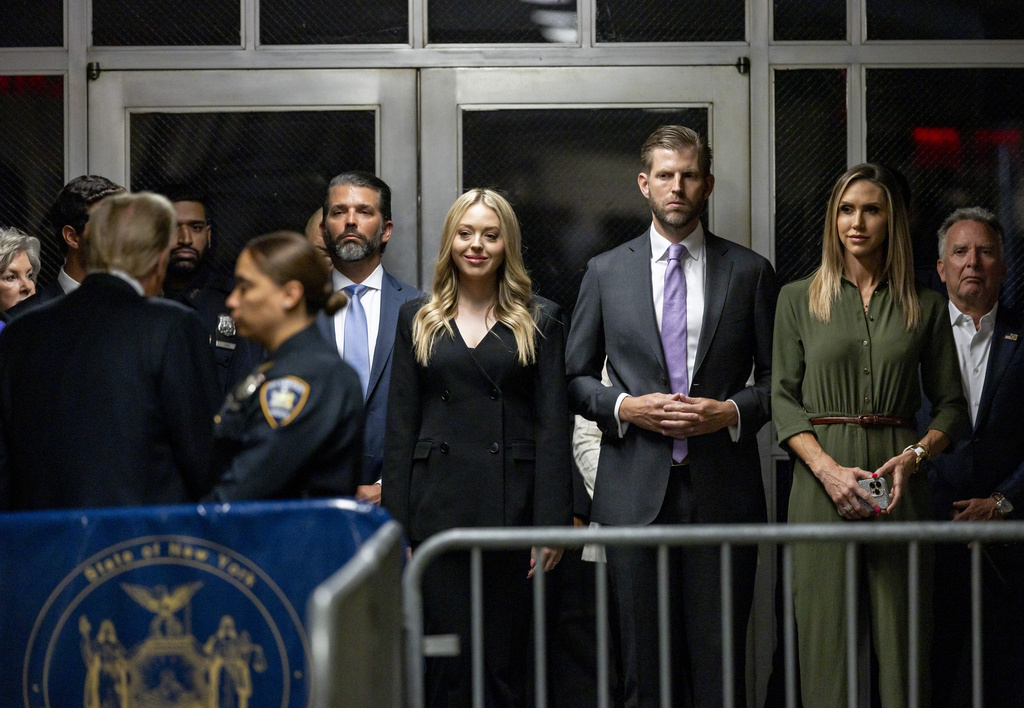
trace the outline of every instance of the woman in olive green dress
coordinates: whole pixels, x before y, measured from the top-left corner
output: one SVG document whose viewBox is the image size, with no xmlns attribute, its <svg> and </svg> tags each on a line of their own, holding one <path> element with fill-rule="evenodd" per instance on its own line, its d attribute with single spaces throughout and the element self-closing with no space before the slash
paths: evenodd
<svg viewBox="0 0 1024 708">
<path fill-rule="evenodd" d="M 788 520 L 795 523 L 843 523 L 859 520 L 923 520 L 931 517 L 927 476 L 916 472 L 926 457 L 939 453 L 966 428 L 968 419 L 948 314 L 943 297 L 914 283 L 910 232 L 904 195 L 896 174 L 880 165 L 862 164 L 848 170 L 834 185 L 827 210 L 821 265 L 812 277 L 786 285 L 780 293 L 775 326 L 772 393 L 773 417 L 780 442 L 796 454 Z M 845 547 L 841 544 L 799 544 L 794 547 L 794 599 L 797 623 L 802 697 L 805 708 L 835 708 L 847 702 L 847 669 L 845 603 Z M 879 692 L 883 708 L 907 705 L 909 681 L 907 551 L 905 546 L 868 544 L 860 550 L 858 592 L 865 594 L 870 608 L 861 626 L 869 627 L 879 666 Z M 891 505 L 884 513 L 858 481 L 882 477 L 891 487 Z M 934 406 L 928 433 L 919 439 L 912 421 L 921 401 L 920 384 Z M 929 627 L 921 623 L 917 685 L 926 692 Z M 929 554 L 923 552 L 922 580 L 931 578 Z M 929 608 L 930 587 L 922 581 L 921 599 Z"/>
</svg>

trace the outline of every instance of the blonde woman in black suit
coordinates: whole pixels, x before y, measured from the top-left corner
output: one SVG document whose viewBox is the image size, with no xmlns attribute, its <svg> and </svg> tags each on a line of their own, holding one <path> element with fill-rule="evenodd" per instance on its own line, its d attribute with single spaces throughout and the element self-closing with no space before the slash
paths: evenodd
<svg viewBox="0 0 1024 708">
<path fill-rule="evenodd" d="M 406 302 L 399 314 L 389 399 L 383 477 L 383 506 L 405 526 L 413 548 L 433 534 L 449 528 L 571 524 L 570 436 L 564 364 L 564 328 L 557 305 L 531 294 L 531 282 L 522 262 L 519 225 L 509 202 L 492 190 L 473 189 L 458 198 L 446 216 L 430 299 Z M 536 562 L 553 571 L 561 556 L 561 550 L 545 548 L 532 551 L 490 552 L 484 555 L 485 691 L 487 706 L 523 705 L 527 701 L 529 601 L 529 580 Z M 471 701 L 468 554 L 452 554 L 431 565 L 423 582 L 426 633 L 458 633 L 462 639 L 460 658 L 427 660 L 427 704 L 434 706 L 469 706 Z"/>
</svg>

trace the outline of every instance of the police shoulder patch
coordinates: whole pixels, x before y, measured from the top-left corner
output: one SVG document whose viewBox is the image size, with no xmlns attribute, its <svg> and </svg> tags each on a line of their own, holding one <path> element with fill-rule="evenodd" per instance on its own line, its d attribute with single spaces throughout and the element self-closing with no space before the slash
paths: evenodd
<svg viewBox="0 0 1024 708">
<path fill-rule="evenodd" d="M 261 408 L 267 421 L 271 428 L 276 428 L 285 426 L 294 420 L 302 410 L 308 398 L 310 387 L 305 381 L 292 375 L 268 381 L 263 385 L 260 391 Z"/>
</svg>

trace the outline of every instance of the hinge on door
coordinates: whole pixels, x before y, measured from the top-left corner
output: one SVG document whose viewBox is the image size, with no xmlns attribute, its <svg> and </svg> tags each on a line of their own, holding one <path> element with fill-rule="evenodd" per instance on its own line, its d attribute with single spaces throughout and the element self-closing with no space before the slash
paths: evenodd
<svg viewBox="0 0 1024 708">
<path fill-rule="evenodd" d="M 741 57 L 737 59 L 735 66 L 738 72 L 742 75 L 749 74 L 750 70 L 750 61 L 748 57 Z"/>
<path fill-rule="evenodd" d="M 100 66 L 98 62 L 91 62 L 87 64 L 87 78 L 89 81 L 93 81 L 97 80 L 100 76 L 101 70 Z"/>
</svg>

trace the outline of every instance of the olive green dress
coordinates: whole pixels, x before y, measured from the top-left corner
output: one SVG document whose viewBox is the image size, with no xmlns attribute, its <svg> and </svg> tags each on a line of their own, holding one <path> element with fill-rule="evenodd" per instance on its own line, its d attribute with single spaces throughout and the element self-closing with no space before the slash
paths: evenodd
<svg viewBox="0 0 1024 708">
<path fill-rule="evenodd" d="M 780 443 L 803 431 L 815 434 L 822 448 L 840 465 L 874 470 L 920 438 L 914 430 L 892 426 L 864 428 L 854 424 L 811 425 L 811 417 L 875 414 L 913 418 L 921 403 L 921 384 L 933 405 L 932 427 L 956 441 L 969 422 L 945 299 L 933 291 L 918 286 L 921 314 L 919 325 L 909 332 L 884 280 L 875 290 L 865 313 L 857 286 L 844 279 L 827 325 L 809 314 L 809 278 L 788 284 L 780 292 L 774 334 L 772 397 L 773 419 Z M 832 708 L 846 704 L 845 548 L 840 544 L 799 544 L 794 547 L 794 599 L 798 633 L 801 690 L 804 708 Z M 908 705 L 908 617 L 907 552 L 905 546 L 867 544 L 859 558 L 861 573 L 857 586 L 868 591 L 873 642 L 879 661 L 879 688 L 884 708 Z M 790 523 L 850 523 L 838 515 L 836 506 L 809 468 L 797 457 L 789 506 Z M 892 516 L 882 514 L 875 523 L 932 518 L 926 474 L 913 474 Z M 920 623 L 919 688 L 927 692 L 930 628 L 926 620 Z M 930 618 L 930 553 L 922 553 L 921 618 Z"/>
</svg>

